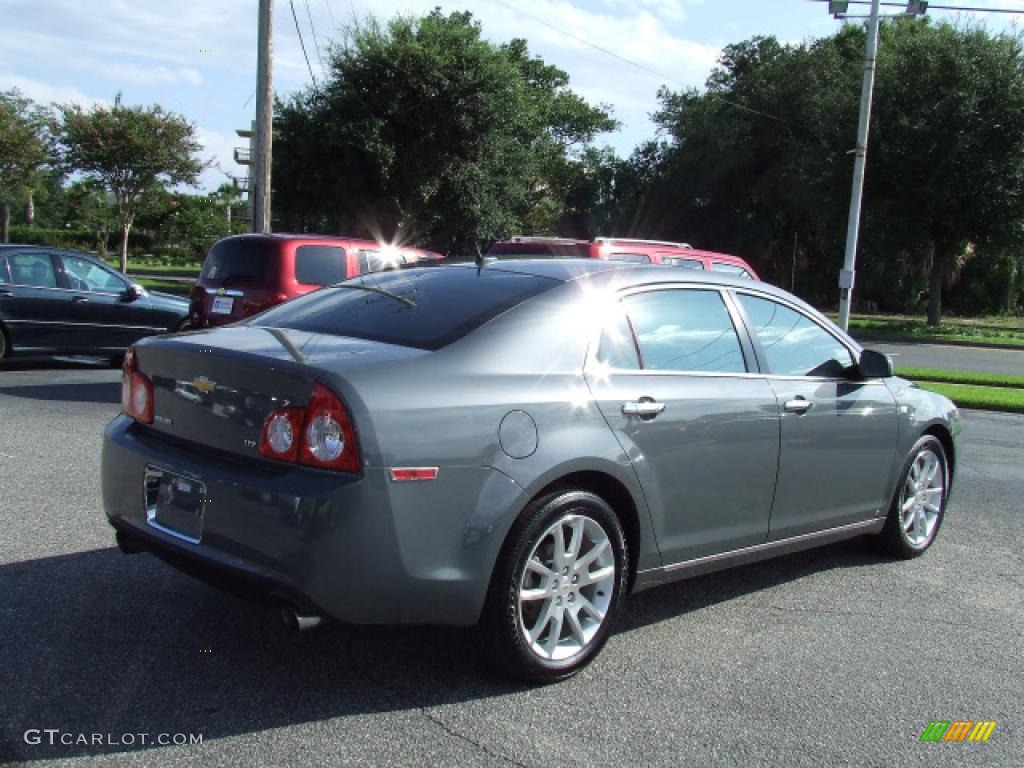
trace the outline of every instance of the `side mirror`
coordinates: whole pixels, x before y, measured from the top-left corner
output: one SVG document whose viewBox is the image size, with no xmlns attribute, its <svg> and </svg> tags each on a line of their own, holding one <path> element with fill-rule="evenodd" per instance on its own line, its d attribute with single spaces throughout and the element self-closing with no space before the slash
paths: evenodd
<svg viewBox="0 0 1024 768">
<path fill-rule="evenodd" d="M 889 378 L 894 375 L 891 359 L 886 355 L 880 352 L 869 349 L 864 349 L 861 354 L 857 367 L 857 371 L 861 377 L 865 379 L 884 378 Z"/>
<path fill-rule="evenodd" d="M 132 283 L 126 288 L 122 295 L 124 300 L 130 302 L 134 301 L 145 296 L 147 291 L 140 285 Z"/>
</svg>

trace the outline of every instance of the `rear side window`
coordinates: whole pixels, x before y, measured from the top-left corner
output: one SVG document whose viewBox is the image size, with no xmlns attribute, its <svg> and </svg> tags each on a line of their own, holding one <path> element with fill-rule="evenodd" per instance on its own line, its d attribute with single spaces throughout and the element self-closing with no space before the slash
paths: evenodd
<svg viewBox="0 0 1024 768">
<path fill-rule="evenodd" d="M 680 289 L 653 291 L 628 296 L 624 301 L 635 331 L 644 369 L 689 372 L 721 372 L 738 373 L 747 372 L 738 337 L 730 315 L 718 291 Z"/>
<path fill-rule="evenodd" d="M 639 369 L 640 365 L 633 332 L 623 309 L 619 306 L 612 317 L 605 323 L 598 349 L 597 359 L 599 363 L 613 369 L 624 370 L 634 370 Z"/>
<path fill-rule="evenodd" d="M 53 288 L 57 286 L 56 276 L 51 259 L 48 254 L 27 253 L 18 253 L 7 256 L 11 277 L 11 282 L 16 285 Z"/>
<path fill-rule="evenodd" d="M 562 283 L 550 278 L 471 267 L 445 267 L 374 273 L 299 298 L 261 314 L 252 324 L 359 338 L 430 350 L 441 348 L 464 336 L 503 312 Z"/>
<path fill-rule="evenodd" d="M 738 298 L 746 313 L 759 342 L 772 374 L 791 376 L 813 376 L 836 377 L 842 376 L 844 370 L 853 364 L 852 356 L 845 346 L 816 323 L 804 315 L 775 301 L 740 293 Z"/>
<path fill-rule="evenodd" d="M 661 260 L 662 264 L 688 269 L 697 270 L 704 270 L 705 268 L 703 261 L 696 259 L 671 256 L 666 256 L 662 255 Z"/>
<path fill-rule="evenodd" d="M 261 281 L 265 278 L 270 260 L 279 252 L 275 241 L 252 238 L 228 238 L 213 245 L 206 258 L 201 275 L 201 279 L 221 282 L 242 280 L 251 281 Z"/>
<path fill-rule="evenodd" d="M 647 264 L 651 263 L 650 255 L 637 253 L 613 253 L 608 256 L 608 261 L 614 261 L 632 263 L 642 263 Z"/>
<path fill-rule="evenodd" d="M 752 275 L 744 268 L 738 265 L 730 264 L 722 262 L 712 262 L 712 267 L 714 271 L 736 275 L 742 278 L 752 279 Z"/>
<path fill-rule="evenodd" d="M 296 247 L 295 262 L 295 280 L 301 284 L 325 286 L 340 282 L 347 278 L 345 251 L 342 247 L 314 245 L 305 245 Z"/>
</svg>

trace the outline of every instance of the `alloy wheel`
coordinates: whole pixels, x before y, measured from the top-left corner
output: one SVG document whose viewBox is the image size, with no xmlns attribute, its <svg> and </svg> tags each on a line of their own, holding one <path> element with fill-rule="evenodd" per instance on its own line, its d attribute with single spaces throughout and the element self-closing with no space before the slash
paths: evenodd
<svg viewBox="0 0 1024 768">
<path fill-rule="evenodd" d="M 605 621 L 615 588 L 616 570 L 614 551 L 608 534 L 598 522 L 588 516 L 570 513 L 559 518 L 539 537 L 525 562 L 519 581 L 517 600 L 519 628 L 529 649 L 542 660 L 560 661 L 574 657 L 588 647 Z"/>
<path fill-rule="evenodd" d="M 945 492 L 945 473 L 942 459 L 930 448 L 925 446 L 915 457 L 906 475 L 899 500 L 899 516 L 901 528 L 908 543 L 916 549 L 926 546 L 934 534 L 942 509 Z"/>
</svg>

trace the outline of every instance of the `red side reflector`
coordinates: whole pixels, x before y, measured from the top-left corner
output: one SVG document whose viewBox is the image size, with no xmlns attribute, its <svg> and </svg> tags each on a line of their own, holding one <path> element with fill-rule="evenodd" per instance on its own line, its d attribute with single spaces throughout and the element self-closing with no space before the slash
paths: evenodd
<svg viewBox="0 0 1024 768">
<path fill-rule="evenodd" d="M 395 468 L 391 469 L 391 480 L 395 482 L 422 481 L 436 479 L 438 475 L 438 467 L 431 468 Z"/>
</svg>

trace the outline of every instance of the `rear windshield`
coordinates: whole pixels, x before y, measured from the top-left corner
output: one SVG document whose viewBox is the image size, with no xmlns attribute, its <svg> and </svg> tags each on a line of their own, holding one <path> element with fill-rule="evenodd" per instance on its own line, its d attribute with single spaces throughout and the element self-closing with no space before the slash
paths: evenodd
<svg viewBox="0 0 1024 768">
<path fill-rule="evenodd" d="M 561 283 L 551 278 L 474 267 L 446 266 L 446 267 L 372 273 L 304 296 L 263 313 L 251 321 L 252 325 L 284 328 L 358 338 L 430 350 L 438 349 L 459 339 L 503 312 Z"/>
<path fill-rule="evenodd" d="M 226 281 L 247 280 L 260 281 L 264 279 L 270 260 L 276 251 L 275 243 L 271 241 L 245 238 L 219 240 L 211 249 L 206 257 L 200 279 L 224 282 Z"/>
<path fill-rule="evenodd" d="M 590 249 L 589 244 L 565 243 L 547 243 L 527 242 L 523 243 L 509 242 L 505 243 L 499 242 L 491 246 L 486 253 L 489 256 L 544 258 L 586 258 L 590 256 Z"/>
</svg>

